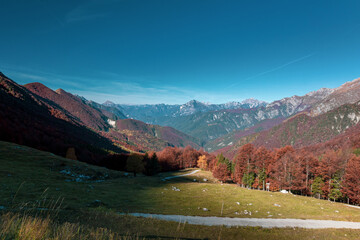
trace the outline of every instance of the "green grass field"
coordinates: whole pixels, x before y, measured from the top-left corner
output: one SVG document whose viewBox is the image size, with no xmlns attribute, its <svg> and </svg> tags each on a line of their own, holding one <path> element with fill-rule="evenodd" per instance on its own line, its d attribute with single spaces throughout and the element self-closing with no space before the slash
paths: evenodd
<svg viewBox="0 0 360 240">
<path fill-rule="evenodd" d="M 140 176 L 135 178 L 130 174 L 114 171 L 59 157 L 52 154 L 5 142 L 0 142 L 0 212 L 2 216 L 2 226 L 11 219 L 25 219 L 29 216 L 35 216 L 47 222 L 48 229 L 45 239 L 55 239 L 62 226 L 70 222 L 75 229 L 82 229 L 78 234 L 83 234 L 81 238 L 98 239 L 91 236 L 99 229 L 104 229 L 104 239 L 119 238 L 129 239 L 136 238 L 140 239 L 161 236 L 165 239 L 255 239 L 288 239 L 296 236 L 300 239 L 359 239 L 360 230 L 320 230 L 290 229 L 236 228 L 195 226 L 151 219 L 145 219 L 118 215 L 119 212 L 135 212 L 207 216 L 283 218 L 324 219 L 352 221 L 360 221 L 360 209 L 349 207 L 343 204 L 288 194 L 250 190 L 238 187 L 234 184 L 219 184 L 209 172 L 202 171 L 190 176 L 161 181 L 163 177 L 187 173 L 195 169 L 160 174 L 152 177 Z M 13 220 L 20 225 L 11 229 L 20 229 L 21 222 Z M 3 230 L 1 238 L 7 239 Z M 173 191 L 173 186 L 181 191 Z M 202 211 L 205 207 L 210 211 Z M 72 238 L 79 239 L 79 235 Z M 209 179 L 206 183 L 203 178 Z"/>
</svg>

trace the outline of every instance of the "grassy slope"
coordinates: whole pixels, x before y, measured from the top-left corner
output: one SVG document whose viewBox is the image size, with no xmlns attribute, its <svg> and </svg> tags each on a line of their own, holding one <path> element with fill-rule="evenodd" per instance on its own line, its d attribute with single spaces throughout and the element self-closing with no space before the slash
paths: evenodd
<svg viewBox="0 0 360 240">
<path fill-rule="evenodd" d="M 121 172 L 117 172 L 58 157 L 48 153 L 5 142 L 0 142 L 0 206 L 6 207 L 6 211 L 19 212 L 19 208 L 40 210 L 58 202 L 55 206 L 60 206 L 58 216 L 59 221 L 79 222 L 89 228 L 104 227 L 123 234 L 130 233 L 139 233 L 143 236 L 155 235 L 166 236 L 177 236 L 216 239 L 221 234 L 224 239 L 242 236 L 248 237 L 268 234 L 276 240 L 280 236 L 292 236 L 293 230 L 305 238 L 315 237 L 326 239 L 326 236 L 347 234 L 356 238 L 358 231 L 344 230 L 329 231 L 323 230 L 305 230 L 242 228 L 198 227 L 185 225 L 180 228 L 178 224 L 159 221 L 117 216 L 116 212 L 143 212 L 171 214 L 214 216 L 221 216 L 221 207 L 224 202 L 223 216 L 236 217 L 250 217 L 241 213 L 245 210 L 253 212 L 251 217 L 259 217 L 286 218 L 303 218 L 360 221 L 360 210 L 336 203 L 305 197 L 243 189 L 231 184 L 222 185 L 215 182 L 210 173 L 202 171 L 192 176 L 177 178 L 164 182 L 161 178 L 170 175 L 191 171 L 191 169 L 175 173 L 165 173 L 155 177 L 140 176 L 136 178 L 127 177 Z M 80 177 L 79 173 L 92 178 L 84 182 L 72 181 Z M 74 177 L 61 173 L 62 170 L 68 170 L 72 173 L 76 173 Z M 171 191 L 172 186 L 178 187 L 181 191 Z M 207 183 L 202 182 L 203 178 L 210 179 Z M 209 212 L 197 208 L 209 208 Z M 201 182 L 193 182 L 194 178 Z M 282 207 L 274 207 L 275 203 Z M 94 217 L 99 220 L 93 222 Z M 240 215 L 234 213 L 239 211 Z"/>
</svg>

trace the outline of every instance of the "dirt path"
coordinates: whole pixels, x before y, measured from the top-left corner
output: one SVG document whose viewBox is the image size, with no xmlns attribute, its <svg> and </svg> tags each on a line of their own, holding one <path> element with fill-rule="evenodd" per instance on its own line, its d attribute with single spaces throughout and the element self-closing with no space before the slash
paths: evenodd
<svg viewBox="0 0 360 240">
<path fill-rule="evenodd" d="M 162 181 L 163 181 L 175 178 L 186 176 L 194 174 L 199 171 L 201 170 L 195 170 L 191 172 L 186 174 L 179 175 L 167 177 L 163 178 Z"/>
<path fill-rule="evenodd" d="M 141 213 L 128 213 L 128 215 L 139 217 L 152 218 L 169 221 L 182 222 L 186 222 L 189 224 L 199 225 L 214 226 L 249 226 L 253 227 L 274 228 L 288 228 L 290 227 L 314 229 L 336 228 L 360 229 L 360 222 L 347 222 L 343 221 L 321 220 L 314 220 L 292 219 L 278 219 L 256 218 L 239 218 L 217 217 L 207 217 L 193 216 L 173 215 L 149 214 Z"/>
</svg>

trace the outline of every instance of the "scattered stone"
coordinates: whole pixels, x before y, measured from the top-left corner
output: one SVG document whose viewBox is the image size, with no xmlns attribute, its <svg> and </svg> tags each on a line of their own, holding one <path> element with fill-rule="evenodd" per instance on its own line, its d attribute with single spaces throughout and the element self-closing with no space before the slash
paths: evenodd
<svg viewBox="0 0 360 240">
<path fill-rule="evenodd" d="M 194 179 L 193 178 L 193 182 L 196 182 L 198 180 Z"/>
<path fill-rule="evenodd" d="M 274 215 L 268 215 L 268 217 L 272 217 Z"/>
<path fill-rule="evenodd" d="M 237 212 L 234 213 L 237 215 L 239 215 L 239 213 Z"/>
<path fill-rule="evenodd" d="M 203 208 L 203 211 L 210 211 L 206 208 Z"/>
<path fill-rule="evenodd" d="M 81 174 L 79 174 L 75 172 L 73 172 L 68 169 L 64 169 L 59 172 L 62 174 L 66 175 L 71 178 L 64 181 L 71 182 L 69 181 L 80 182 L 90 182 L 88 181 L 95 182 L 101 182 L 105 181 L 106 178 L 108 178 L 108 174 L 105 174 L 103 175 L 99 173 L 94 173 L 96 174 L 92 176 Z"/>
<path fill-rule="evenodd" d="M 247 215 L 249 212 L 246 210 L 244 210 L 244 214 Z"/>
<path fill-rule="evenodd" d="M 279 207 L 281 207 L 281 205 L 275 203 L 274 206 Z"/>
<path fill-rule="evenodd" d="M 281 190 L 280 192 L 285 194 L 290 193 L 286 190 Z"/>
<path fill-rule="evenodd" d="M 247 204 L 250 206 L 253 204 L 251 203 Z"/>
<path fill-rule="evenodd" d="M 203 181 L 206 182 L 209 180 L 205 178 L 204 177 Z"/>
<path fill-rule="evenodd" d="M 173 186 L 172 185 L 172 190 L 175 191 L 179 191 L 181 190 L 177 188 Z"/>
<path fill-rule="evenodd" d="M 334 211 L 337 213 L 339 213 L 339 211 L 337 210 Z"/>
<path fill-rule="evenodd" d="M 240 205 L 240 202 L 236 202 L 237 205 Z"/>
</svg>

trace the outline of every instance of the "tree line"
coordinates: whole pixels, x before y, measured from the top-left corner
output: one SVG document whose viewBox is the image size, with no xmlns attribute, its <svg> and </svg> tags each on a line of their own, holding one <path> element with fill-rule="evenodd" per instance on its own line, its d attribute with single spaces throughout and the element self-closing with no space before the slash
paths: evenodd
<svg viewBox="0 0 360 240">
<path fill-rule="evenodd" d="M 240 148 L 234 158 L 230 161 L 220 154 L 216 158 L 216 164 L 209 164 L 214 166 L 210 169 L 215 177 L 224 182 L 234 182 L 244 187 L 262 190 L 267 190 L 274 191 L 285 190 L 290 191 L 295 194 L 311 196 L 319 198 L 356 204 L 360 204 L 360 159 L 358 150 L 350 151 L 326 149 L 320 154 L 314 155 L 314 153 L 305 149 L 295 149 L 291 146 L 287 146 L 270 151 L 263 147 L 255 147 L 251 144 L 246 144 Z"/>
<path fill-rule="evenodd" d="M 161 171 L 172 171 L 181 169 L 198 167 L 202 169 L 211 171 L 214 177 L 223 182 L 232 182 L 244 187 L 253 189 L 273 191 L 287 190 L 294 194 L 303 195 L 355 204 L 360 204 L 360 149 L 353 150 L 340 148 L 336 149 L 325 148 L 321 151 L 315 152 L 309 149 L 295 149 L 291 146 L 287 146 L 273 150 L 269 150 L 264 147 L 256 147 L 251 144 L 246 144 L 241 147 L 233 159 L 229 159 L 220 154 L 216 156 L 208 153 L 203 150 L 197 150 L 189 146 L 184 148 L 168 147 L 159 152 L 154 152 L 143 154 L 137 154 L 133 153 L 123 158 L 124 161 L 109 161 L 104 163 L 111 163 L 121 164 L 122 166 L 115 168 L 108 165 L 107 167 L 119 170 L 125 170 L 135 173 L 143 173 L 147 175 L 154 175 Z"/>
</svg>

